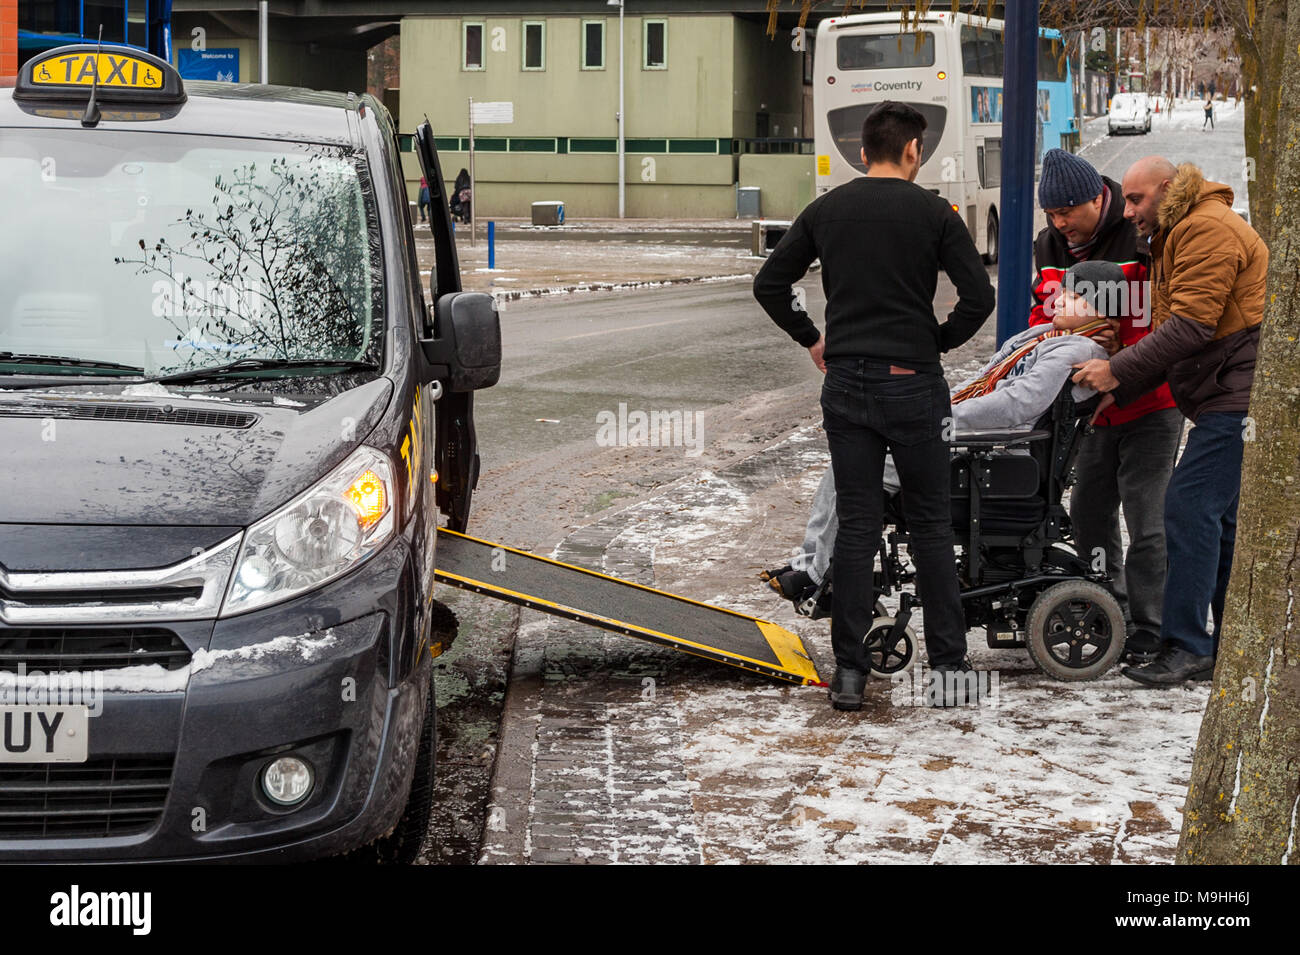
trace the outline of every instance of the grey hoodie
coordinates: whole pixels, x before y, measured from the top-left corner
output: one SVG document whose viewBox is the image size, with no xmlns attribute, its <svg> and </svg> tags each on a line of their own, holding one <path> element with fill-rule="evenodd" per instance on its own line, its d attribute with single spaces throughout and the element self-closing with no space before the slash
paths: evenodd
<svg viewBox="0 0 1300 955">
<path fill-rule="evenodd" d="M 1065 335 L 1045 340 L 1029 352 L 988 395 L 968 399 L 952 406 L 957 431 L 1029 429 L 1048 410 L 1073 371 L 1072 365 L 1096 358 L 1107 358 L 1107 353 L 1101 345 L 1083 335 Z M 1017 349 L 1048 329 L 1041 325 L 1028 328 L 1009 339 L 981 370 L 982 375 Z M 1074 400 L 1081 403 L 1096 394 L 1093 389 L 1077 385 L 1073 389 Z"/>
</svg>

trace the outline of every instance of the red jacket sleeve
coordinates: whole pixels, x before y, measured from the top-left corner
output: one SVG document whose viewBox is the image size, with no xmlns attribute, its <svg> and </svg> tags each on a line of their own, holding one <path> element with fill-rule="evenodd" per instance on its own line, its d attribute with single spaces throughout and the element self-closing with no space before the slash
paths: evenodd
<svg viewBox="0 0 1300 955">
<path fill-rule="evenodd" d="M 1032 290 L 1034 303 L 1027 325 L 1032 326 L 1051 322 L 1056 300 L 1060 292 L 1064 270 L 1054 267 L 1043 267 L 1036 273 L 1034 286 Z"/>
</svg>

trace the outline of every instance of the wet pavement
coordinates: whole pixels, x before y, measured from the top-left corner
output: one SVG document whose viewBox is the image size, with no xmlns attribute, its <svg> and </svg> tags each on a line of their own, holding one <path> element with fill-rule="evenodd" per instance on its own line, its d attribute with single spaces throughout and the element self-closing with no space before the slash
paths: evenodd
<svg viewBox="0 0 1300 955">
<path fill-rule="evenodd" d="M 889 862 L 1171 862 L 1205 690 L 1144 691 L 1115 672 L 1094 683 L 1063 685 L 1039 673 L 1023 651 L 988 650 L 979 632 L 970 637 L 975 663 L 998 674 L 997 704 L 976 710 L 936 711 L 917 706 L 910 685 L 872 681 L 861 713 L 835 713 L 821 690 L 788 686 L 653 645 L 440 587 L 438 595 L 461 617 L 461 636 L 438 670 L 441 787 L 427 862 L 822 861 Z M 470 530 L 477 535 L 769 619 L 800 634 L 825 678 L 831 673 L 828 624 L 799 617 L 757 581 L 757 571 L 783 562 L 799 540 L 814 489 L 828 460 L 816 401 L 820 376 L 802 351 L 765 319 L 744 280 L 652 289 L 538 297 L 509 303 L 502 316 L 506 352 L 501 384 L 476 398 L 483 471 Z M 1203 162 L 1211 177 L 1241 169 L 1241 120 L 1223 110 L 1215 134 L 1199 134 L 1179 115 L 1146 137 L 1100 138 L 1093 123 L 1085 155 L 1116 180 L 1128 162 L 1150 151 Z M 601 446 L 596 416 L 629 407 L 702 415 L 700 447 Z M 950 383 L 966 378 L 993 348 L 993 321 L 946 361 Z M 816 279 L 805 281 L 814 318 L 824 305 Z M 952 305 L 952 287 L 941 281 L 936 311 Z M 627 274 L 639 274 L 635 256 L 620 247 Z"/>
</svg>

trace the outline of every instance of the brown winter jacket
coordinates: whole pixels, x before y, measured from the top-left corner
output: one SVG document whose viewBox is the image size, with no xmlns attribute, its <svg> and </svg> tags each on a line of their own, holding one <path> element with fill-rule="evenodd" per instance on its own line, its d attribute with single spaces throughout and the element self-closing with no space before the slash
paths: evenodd
<svg viewBox="0 0 1300 955">
<path fill-rule="evenodd" d="M 1193 421 L 1204 412 L 1245 412 L 1248 408 L 1265 298 L 1268 250 L 1258 235 L 1232 208 L 1233 192 L 1229 186 L 1205 180 L 1199 168 L 1187 162 L 1179 167 L 1158 209 L 1159 228 L 1151 241 L 1151 334 L 1113 356 L 1110 369 L 1121 385 L 1114 392 L 1117 405 L 1129 404 L 1166 379 L 1178 408 Z"/>
</svg>

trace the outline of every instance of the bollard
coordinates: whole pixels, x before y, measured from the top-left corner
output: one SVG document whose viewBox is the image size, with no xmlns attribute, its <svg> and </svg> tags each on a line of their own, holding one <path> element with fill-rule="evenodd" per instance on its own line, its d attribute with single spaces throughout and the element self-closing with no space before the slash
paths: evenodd
<svg viewBox="0 0 1300 955">
<path fill-rule="evenodd" d="M 492 271 L 495 267 L 494 221 L 489 221 L 487 225 L 488 257 L 488 269 Z"/>
</svg>

